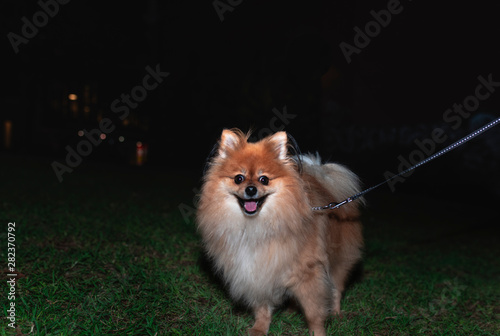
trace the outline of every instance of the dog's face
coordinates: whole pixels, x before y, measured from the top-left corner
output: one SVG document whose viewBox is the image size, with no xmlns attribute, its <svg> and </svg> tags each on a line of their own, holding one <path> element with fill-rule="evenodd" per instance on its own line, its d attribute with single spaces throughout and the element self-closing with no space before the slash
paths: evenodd
<svg viewBox="0 0 500 336">
<path fill-rule="evenodd" d="M 245 137 L 232 131 L 224 130 L 220 141 L 217 161 L 219 166 L 218 173 L 220 187 L 227 196 L 225 202 L 229 208 L 239 207 L 242 214 L 249 217 L 256 216 L 269 206 L 277 206 L 279 202 L 279 194 L 286 189 L 285 185 L 290 169 L 290 161 L 287 157 L 287 137 L 285 132 L 279 132 L 256 143 L 248 143 Z"/>
<path fill-rule="evenodd" d="M 255 143 L 247 141 L 248 137 L 240 131 L 224 130 L 213 156 L 209 161 L 202 188 L 197 213 L 197 219 L 205 236 L 217 240 L 223 237 L 231 237 L 235 239 L 245 232 L 248 239 L 255 239 L 256 242 L 263 238 L 273 235 L 281 235 L 285 232 L 295 232 L 300 235 L 304 227 L 303 222 L 309 220 L 312 213 L 303 178 L 300 174 L 300 161 L 288 155 L 288 135 L 284 132 L 278 132 Z M 299 152 L 294 145 L 292 151 Z M 224 242 L 218 248 L 225 248 Z"/>
<path fill-rule="evenodd" d="M 228 186 L 229 192 L 234 195 L 244 214 L 250 216 L 256 215 L 263 206 L 268 197 L 275 192 L 273 189 L 273 185 L 276 181 L 276 177 L 272 175 L 271 180 L 261 168 L 257 171 L 254 167 L 250 167 L 250 169 L 242 169 L 234 175 L 233 181 L 230 181 Z"/>
</svg>

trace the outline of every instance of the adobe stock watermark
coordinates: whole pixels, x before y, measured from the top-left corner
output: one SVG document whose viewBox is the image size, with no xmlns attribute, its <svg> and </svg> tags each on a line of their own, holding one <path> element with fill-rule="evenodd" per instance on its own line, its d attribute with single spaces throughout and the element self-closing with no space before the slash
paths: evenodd
<svg viewBox="0 0 500 336">
<path fill-rule="evenodd" d="M 116 126 L 110 118 L 102 118 L 99 123 L 99 127 L 88 131 L 83 129 L 83 135 L 84 139 L 80 140 L 76 145 L 75 149 L 68 145 L 65 148 L 67 153 L 65 159 L 65 164 L 55 161 L 52 162 L 51 166 L 59 182 L 63 182 L 63 175 L 71 172 L 82 163 L 84 157 L 89 156 L 92 152 L 94 147 L 98 146 L 103 142 L 102 134 L 108 135 L 115 130 Z M 147 73 L 143 78 L 141 85 L 137 85 L 131 89 L 130 93 L 122 93 L 120 97 L 116 99 L 111 103 L 110 108 L 112 112 L 118 115 L 119 119 L 123 120 L 127 118 L 131 109 L 135 109 L 139 103 L 146 99 L 149 91 L 156 89 L 170 73 L 161 71 L 158 63 L 154 69 L 148 65 L 145 69 Z"/>
<path fill-rule="evenodd" d="M 224 13 L 229 11 L 230 12 L 234 12 L 232 11 L 244 1 L 242 0 L 224 0 L 226 1 L 220 0 L 213 0 L 212 4 L 221 22 L 223 22 L 225 18 L 224 17 Z"/>
<path fill-rule="evenodd" d="M 340 48 L 348 64 L 352 62 L 352 54 L 358 54 L 370 44 L 372 38 L 374 38 L 380 34 L 383 28 L 386 28 L 390 23 L 393 16 L 401 13 L 404 9 L 399 0 L 389 0 L 386 8 L 378 11 L 372 10 L 369 12 L 374 19 L 367 22 L 364 27 L 364 31 L 356 25 L 354 29 L 355 34 L 353 41 L 353 45 L 343 41 L 339 45 Z"/>
<path fill-rule="evenodd" d="M 481 101 L 488 99 L 495 91 L 497 87 L 500 87 L 500 82 L 493 81 L 491 72 L 486 78 L 480 75 L 477 78 L 479 82 L 474 91 L 474 95 L 470 95 L 465 98 L 461 104 L 454 103 L 451 108 L 444 111 L 443 116 L 444 122 L 448 123 L 453 130 L 457 129 L 462 125 L 463 121 L 470 117 L 472 113 L 478 109 Z M 436 149 L 436 145 L 445 142 L 448 138 L 443 129 L 438 127 L 433 130 L 430 137 L 422 140 L 415 139 L 414 143 L 419 148 L 410 152 L 407 159 L 400 155 L 398 157 L 399 162 L 398 169 L 398 173 L 402 173 L 412 166 L 422 161 L 433 154 Z M 395 190 L 395 184 L 399 182 L 404 182 L 414 171 L 412 170 L 400 176 L 389 171 L 384 172 L 384 178 L 387 179 L 394 177 L 388 184 L 393 193 Z"/>
<path fill-rule="evenodd" d="M 196 219 L 197 205 L 198 205 L 199 195 L 201 194 L 201 190 L 197 188 L 193 188 L 192 191 L 194 195 L 192 201 L 192 205 L 189 205 L 185 203 L 178 204 L 178 208 L 182 216 L 184 221 L 186 224 Z"/>
<path fill-rule="evenodd" d="M 269 127 L 264 128 L 260 129 L 256 135 L 251 135 L 249 138 L 250 141 L 256 141 L 274 133 L 284 130 L 285 126 L 289 124 L 291 120 L 295 119 L 298 116 L 295 114 L 290 114 L 287 112 L 287 108 L 286 104 L 280 112 L 277 108 L 273 108 L 272 111 L 274 115 L 269 121 Z"/>
<path fill-rule="evenodd" d="M 18 54 L 20 46 L 27 43 L 38 34 L 39 30 L 47 25 L 50 19 L 57 15 L 60 9 L 60 5 L 67 5 L 71 0 L 41 0 L 37 2 L 41 9 L 33 14 L 31 21 L 25 15 L 21 19 L 23 24 L 20 33 L 8 32 L 7 37 L 15 53 Z"/>
</svg>

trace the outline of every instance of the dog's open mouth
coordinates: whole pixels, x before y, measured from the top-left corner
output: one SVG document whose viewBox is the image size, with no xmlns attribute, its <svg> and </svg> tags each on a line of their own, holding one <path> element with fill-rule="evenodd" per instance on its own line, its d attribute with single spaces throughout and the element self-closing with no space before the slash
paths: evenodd
<svg viewBox="0 0 500 336">
<path fill-rule="evenodd" d="M 245 214 L 249 215 L 253 215 L 257 213 L 260 209 L 265 201 L 267 197 L 267 195 L 257 199 L 244 199 L 237 196 L 236 196 L 241 207 Z"/>
</svg>

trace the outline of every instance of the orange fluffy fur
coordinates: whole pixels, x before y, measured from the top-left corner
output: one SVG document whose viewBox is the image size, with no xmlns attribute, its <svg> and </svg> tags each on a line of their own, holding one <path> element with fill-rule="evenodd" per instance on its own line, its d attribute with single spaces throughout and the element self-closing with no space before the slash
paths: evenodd
<svg viewBox="0 0 500 336">
<path fill-rule="evenodd" d="M 253 309 L 255 316 L 255 324 L 249 331 L 249 335 L 264 335 L 268 332 L 273 308 L 281 304 L 284 298 L 291 296 L 298 301 L 305 315 L 311 334 L 318 336 L 325 335 L 324 323 L 329 313 L 340 313 L 340 300 L 347 277 L 354 264 L 360 260 L 363 242 L 357 202 L 353 202 L 334 210 L 312 211 L 311 207 L 345 199 L 359 191 L 358 179 L 350 170 L 338 164 L 321 164 L 319 157 L 310 155 L 301 156 L 304 170 L 300 173 L 297 168 L 297 159 L 288 155 L 287 134 L 281 131 L 255 143 L 247 142 L 248 136 L 237 130 L 224 130 L 219 143 L 218 152 L 210 162 L 208 170 L 205 174 L 197 216 L 198 226 L 207 252 L 228 286 L 229 293 L 235 300 L 242 301 Z M 260 204 L 254 212 L 255 204 Z"/>
</svg>

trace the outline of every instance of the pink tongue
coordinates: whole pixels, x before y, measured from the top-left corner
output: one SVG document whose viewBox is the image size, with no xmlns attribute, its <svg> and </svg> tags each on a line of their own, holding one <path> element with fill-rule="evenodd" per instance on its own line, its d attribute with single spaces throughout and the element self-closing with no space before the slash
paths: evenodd
<svg viewBox="0 0 500 336">
<path fill-rule="evenodd" d="M 247 201 L 244 203 L 244 207 L 247 212 L 252 212 L 256 211 L 257 207 L 257 202 L 253 201 Z"/>
</svg>

